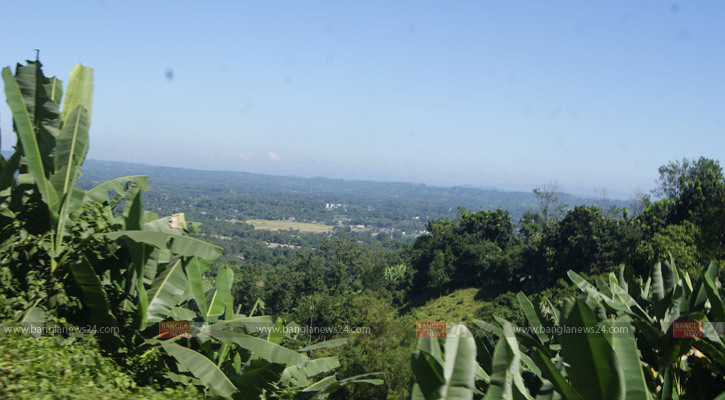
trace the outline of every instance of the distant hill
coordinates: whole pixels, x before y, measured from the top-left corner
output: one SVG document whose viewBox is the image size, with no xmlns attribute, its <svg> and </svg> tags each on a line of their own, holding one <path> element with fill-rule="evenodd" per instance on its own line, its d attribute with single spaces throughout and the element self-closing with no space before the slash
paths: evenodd
<svg viewBox="0 0 725 400">
<path fill-rule="evenodd" d="M 455 217 L 459 206 L 472 210 L 495 209 L 500 207 L 510 212 L 516 222 L 525 211 L 538 209 L 540 203 L 532 192 L 505 191 L 467 187 L 441 187 L 399 182 L 382 182 L 333 179 L 319 177 L 308 178 L 225 171 L 207 171 L 107 161 L 87 160 L 83 167 L 84 174 L 78 184 L 87 188 L 110 179 L 130 175 L 148 175 L 152 188 L 145 200 L 148 206 L 161 212 L 185 212 L 197 220 L 208 219 L 212 214 L 214 218 L 233 219 L 265 218 L 270 219 L 294 219 L 300 221 L 316 221 L 331 224 L 343 218 L 347 223 L 379 226 L 418 227 L 431 218 Z M 570 206 L 596 203 L 592 200 L 563 193 L 558 198 Z M 610 204 L 624 207 L 627 202 L 612 200 Z"/>
</svg>

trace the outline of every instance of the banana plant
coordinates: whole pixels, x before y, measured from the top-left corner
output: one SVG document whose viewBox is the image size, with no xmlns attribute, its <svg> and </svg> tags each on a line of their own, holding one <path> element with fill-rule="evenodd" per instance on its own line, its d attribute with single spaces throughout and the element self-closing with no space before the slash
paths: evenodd
<svg viewBox="0 0 725 400">
<path fill-rule="evenodd" d="M 513 329 L 508 321 L 496 317 L 497 324 L 474 320 L 477 369 L 474 397 L 488 399 L 634 399 L 703 398 L 716 395 L 725 388 L 725 345 L 711 321 L 723 321 L 725 314 L 718 264 L 712 261 L 703 272 L 702 279 L 693 285 L 691 277 L 677 269 L 673 260 L 654 264 L 646 282 L 634 276 L 631 269 L 622 266 L 618 273 L 596 278 L 593 284 L 570 270 L 569 277 L 582 293 L 581 299 L 567 299 L 558 307 L 545 297 L 535 295 L 533 303 L 523 292 L 516 296 L 530 326 L 525 329 Z M 440 380 L 433 379 L 440 368 L 420 368 L 426 365 L 438 366 L 442 356 L 436 350 L 424 352 L 419 348 L 431 348 L 429 339 L 420 339 L 418 352 L 414 353 L 412 364 L 416 381 L 412 398 L 428 399 L 439 398 L 436 387 Z M 699 334 L 682 337 L 676 336 L 677 325 L 683 322 L 695 322 L 703 329 Z M 495 348 L 490 341 L 497 340 Z"/>
<path fill-rule="evenodd" d="M 475 387 L 474 383 L 478 369 L 476 362 L 476 345 L 472 334 L 464 325 L 458 324 L 453 326 L 446 336 L 445 345 L 445 356 L 436 337 L 424 337 L 419 339 L 417 350 L 411 355 L 411 364 L 415 379 L 411 393 L 411 399 L 416 400 L 469 400 L 473 398 Z"/>
<path fill-rule="evenodd" d="M 721 292 L 722 286 L 719 280 L 719 264 L 713 260 L 703 271 L 701 279 L 694 286 L 688 272 L 679 271 L 671 257 L 654 265 L 646 282 L 634 277 L 629 268 L 621 267 L 618 276 L 611 272 L 606 280 L 598 278 L 595 286 L 573 272 L 569 273 L 571 280 L 585 293 L 589 302 L 600 305 L 606 313 L 618 315 L 631 321 L 636 333 L 636 346 L 641 358 L 648 388 L 664 387 L 667 391 L 679 396 L 685 393 L 692 397 L 701 397 L 706 385 L 698 384 L 685 384 L 693 373 L 691 369 L 696 366 L 718 377 L 725 376 L 725 343 L 715 328 L 713 321 L 724 321 L 725 313 Z M 685 323 L 693 323 L 701 329 L 697 335 L 678 335 L 678 327 Z M 722 387 L 722 379 L 713 380 Z M 621 334 L 614 338 L 622 338 Z"/>
<path fill-rule="evenodd" d="M 366 374 L 339 380 L 331 372 L 340 365 L 337 357 L 312 358 L 307 355 L 313 351 L 345 344 L 345 340 L 333 340 L 312 345 L 297 351 L 281 346 L 286 337 L 284 321 L 280 318 L 273 322 L 271 318 L 264 316 L 248 316 L 235 313 L 231 291 L 233 272 L 229 267 L 223 266 L 219 269 L 214 287 L 205 284 L 202 275 L 210 264 L 205 260 L 192 258 L 178 270 L 177 285 L 173 285 L 178 295 L 175 299 L 168 298 L 164 307 L 158 307 L 158 313 L 154 314 L 160 320 L 170 320 L 195 321 L 188 338 L 150 339 L 146 341 L 172 358 L 171 371 L 167 375 L 168 379 L 187 384 L 194 384 L 203 388 L 211 395 L 239 399 L 254 399 L 277 398 L 285 394 L 307 399 L 325 399 L 332 393 L 349 384 L 382 384 L 382 380 L 375 378 L 376 374 Z M 325 374 L 329 375 L 315 382 L 314 378 Z"/>
<path fill-rule="evenodd" d="M 25 65 L 17 65 L 14 76 L 8 66 L 2 70 L 6 97 L 11 110 L 18 141 L 15 153 L 1 164 L 0 185 L 8 197 L 33 199 L 19 194 L 39 193 L 46 216 L 34 215 L 30 221 L 35 231 L 46 231 L 50 238 L 50 247 L 46 252 L 51 277 L 62 264 L 64 273 L 70 272 L 83 293 L 85 304 L 92 316 L 104 323 L 116 325 L 119 319 L 115 300 L 122 303 L 121 312 L 135 310 L 134 328 L 144 330 L 170 298 L 174 299 L 178 294 L 174 287 L 181 263 L 193 257 L 212 260 L 222 254 L 222 249 L 188 236 L 195 231 L 195 225 L 186 223 L 183 214 L 161 218 L 143 210 L 142 193 L 150 188 L 146 176 L 133 176 L 118 178 L 102 184 L 86 192 L 75 186 L 88 150 L 93 86 L 93 70 L 78 64 L 72 69 L 64 98 L 62 82 L 56 78 L 45 78 L 39 61 L 30 61 Z M 84 252 L 79 247 L 87 246 L 89 234 L 106 252 L 107 259 L 88 260 L 88 254 L 98 250 Z M 115 299 L 106 292 L 111 283 L 124 287 L 122 294 Z M 89 214 L 92 218 L 84 223 L 91 228 L 79 233 L 76 224 Z M 102 277 L 111 274 L 111 268 L 117 276 L 111 281 Z M 12 217 L 13 209 L 3 207 L 3 212 Z M 34 305 L 23 314 L 31 315 Z M 122 245 L 114 247 L 112 242 L 118 242 Z"/>
<path fill-rule="evenodd" d="M 52 239 L 51 274 L 57 268 L 58 260 L 68 248 L 63 245 L 64 236 L 72 222 L 68 219 L 71 212 L 77 209 L 83 198 L 84 192 L 74 186 L 80 175 L 80 169 L 88 150 L 88 134 L 90 123 L 93 83 L 93 70 L 78 64 L 71 71 L 66 94 L 61 110 L 62 82 L 55 78 L 48 78 L 43 75 L 40 62 L 30 62 L 25 66 L 17 64 L 15 76 L 7 66 L 2 71 L 6 97 L 13 116 L 14 127 L 18 137 L 18 149 L 3 169 L 3 174 L 13 174 L 16 167 L 19 172 L 19 184 L 33 184 L 47 207 L 48 227 Z"/>
</svg>

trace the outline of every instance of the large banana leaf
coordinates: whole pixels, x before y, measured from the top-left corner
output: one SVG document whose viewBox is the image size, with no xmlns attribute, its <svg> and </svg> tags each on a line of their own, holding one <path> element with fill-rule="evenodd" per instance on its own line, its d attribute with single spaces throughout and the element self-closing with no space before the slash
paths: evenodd
<svg viewBox="0 0 725 400">
<path fill-rule="evenodd" d="M 81 106 L 80 106 L 69 115 L 69 121 L 66 121 L 56 140 L 56 146 L 53 157 L 55 165 L 54 173 L 50 179 L 56 191 L 59 195 L 68 192 L 73 186 L 75 182 L 80 176 L 80 168 L 86 156 L 89 146 L 89 138 L 88 134 L 90 125 L 89 113 Z"/>
<path fill-rule="evenodd" d="M 39 297 L 29 308 L 24 311 L 22 318 L 19 319 L 18 322 L 28 327 L 34 327 L 37 329 L 31 330 L 31 335 L 35 337 L 40 337 L 42 333 L 39 328 L 43 327 L 45 325 L 46 317 L 45 311 L 41 308 L 37 306 L 41 300 Z"/>
<path fill-rule="evenodd" d="M 85 305 L 91 310 L 91 317 L 101 323 L 116 326 L 117 322 L 112 313 L 111 306 L 108 296 L 97 274 L 88 260 L 84 257 L 79 262 L 70 264 L 70 269 L 73 277 L 80 287 L 84 297 Z"/>
<path fill-rule="evenodd" d="M 108 202 L 109 200 L 108 193 L 112 191 L 121 194 L 124 198 L 128 189 L 124 183 L 129 182 L 134 182 L 141 187 L 142 190 L 148 190 L 150 186 L 147 181 L 148 177 L 149 176 L 138 175 L 134 176 L 127 176 L 114 179 L 101 184 L 93 188 L 86 192 L 85 201 L 92 201 L 100 203 Z"/>
<path fill-rule="evenodd" d="M 441 349 L 440 344 L 437 337 L 420 337 L 417 344 L 417 349 L 421 351 L 429 354 L 440 363 L 441 367 L 443 364 L 443 353 Z"/>
<path fill-rule="evenodd" d="M 156 278 L 147 292 L 148 298 L 148 306 L 145 320 L 147 324 L 158 322 L 167 318 L 171 312 L 173 307 L 177 305 L 187 286 L 187 280 L 183 271 L 181 259 L 176 259 L 167 266 Z"/>
<path fill-rule="evenodd" d="M 371 377 L 381 375 L 378 373 L 369 373 L 350 377 L 337 381 L 334 375 L 323 379 L 303 389 L 302 398 L 313 399 L 324 399 L 328 397 L 328 395 L 347 385 L 363 383 L 377 385 L 383 384 L 383 380 Z M 312 397 L 305 397 L 309 395 Z"/>
<path fill-rule="evenodd" d="M 87 110 L 89 120 L 92 109 L 93 83 L 93 70 L 80 64 L 76 64 L 71 71 L 69 80 L 63 105 L 63 110 L 61 119 L 65 125 L 69 119 L 72 112 L 80 105 Z"/>
<path fill-rule="evenodd" d="M 224 397 L 228 397 L 235 393 L 237 389 L 231 381 L 213 362 L 203 355 L 195 351 L 168 341 L 161 341 L 160 344 L 165 351 L 176 359 L 182 367 L 188 370 L 206 386 L 212 389 L 219 395 Z"/>
<path fill-rule="evenodd" d="M 21 92 L 25 106 L 32 121 L 35 135 L 46 172 L 53 172 L 52 152 L 56 145 L 55 140 L 60 124 L 59 110 L 60 98 L 62 91 L 62 83 L 55 78 L 48 78 L 43 75 L 41 62 L 35 61 L 29 61 L 25 66 L 18 64 L 16 70 L 16 79 Z"/>
<path fill-rule="evenodd" d="M 521 374 L 521 355 L 513 328 L 509 322 L 505 321 L 502 328 L 503 332 L 494 351 L 492 372 L 490 375 L 490 384 L 485 399 L 488 400 L 497 400 L 502 399 L 506 400 L 521 399 L 531 399 L 527 389 L 524 384 Z"/>
<path fill-rule="evenodd" d="M 593 299 L 597 301 L 602 300 L 607 300 L 611 301 L 611 299 L 602 293 L 598 291 L 596 287 L 592 285 L 588 282 L 582 277 L 573 271 L 569 270 L 567 274 L 572 282 L 583 292 L 589 295 Z"/>
<path fill-rule="evenodd" d="M 37 61 L 28 61 L 26 65 L 17 64 L 16 69 L 16 79 L 23 96 L 23 100 L 27 110 L 33 122 L 33 125 L 36 131 L 42 128 L 42 124 L 55 123 L 55 126 L 46 126 L 46 128 L 50 128 L 52 136 L 56 136 L 59 122 L 59 109 L 60 99 L 62 95 L 62 82 L 55 77 L 49 78 L 45 77 L 42 71 L 42 64 Z"/>
<path fill-rule="evenodd" d="M 639 352 L 634 334 L 634 328 L 628 316 L 622 316 L 613 321 L 609 320 L 604 322 L 611 322 L 609 331 L 612 332 L 612 339 L 613 349 L 617 357 L 618 364 L 622 370 L 625 382 L 626 394 L 625 398 L 630 399 L 639 399 L 648 400 L 652 398 L 649 391 L 642 368 Z"/>
<path fill-rule="evenodd" d="M 240 329 L 249 334 L 256 334 L 263 330 L 271 329 L 274 324 L 269 316 L 257 316 L 255 317 L 239 317 L 232 319 L 216 322 L 209 325 L 206 329 L 206 333 L 215 337 L 223 335 L 232 335 L 236 334 L 234 329 Z"/>
<path fill-rule="evenodd" d="M 166 249 L 151 248 L 151 250 L 143 266 L 143 285 L 151 285 L 156 278 L 159 272 L 164 270 L 171 261 L 173 257 L 170 250 Z"/>
<path fill-rule="evenodd" d="M 561 373 L 546 355 L 540 349 L 533 349 L 532 357 L 534 361 L 540 369 L 542 373 L 542 376 L 549 380 L 553 386 L 557 389 L 558 393 L 566 400 L 583 400 L 583 398 L 574 390 L 569 382 L 563 377 Z"/>
<path fill-rule="evenodd" d="M 651 274 L 652 282 L 652 296 L 655 301 L 660 301 L 664 299 L 667 293 L 663 276 L 662 269 L 662 262 L 657 262 L 652 268 Z"/>
<path fill-rule="evenodd" d="M 123 215 L 124 229 L 128 231 L 136 231 L 141 230 L 144 222 L 144 210 L 142 200 L 142 193 L 143 191 L 141 187 L 137 185 L 133 185 L 126 193 L 125 197 L 126 201 L 124 205 Z M 164 247 L 158 246 L 160 248 Z"/>
<path fill-rule="evenodd" d="M 170 312 L 169 316 L 171 320 L 178 321 L 190 321 L 194 320 L 197 316 L 197 312 L 181 307 L 173 307 Z"/>
<path fill-rule="evenodd" d="M 230 267 L 225 265 L 218 270 L 216 280 L 216 287 L 207 312 L 207 317 L 218 316 L 225 314 L 225 309 L 227 314 L 231 314 L 233 305 L 233 299 L 231 294 L 231 290 L 234 274 Z"/>
<path fill-rule="evenodd" d="M 148 269 L 146 265 L 151 263 L 152 269 L 156 270 L 158 266 L 158 259 L 153 258 L 152 249 L 148 247 L 146 243 L 142 241 L 128 241 L 126 245 L 132 261 L 134 274 L 128 281 L 129 285 L 128 289 L 133 290 L 134 283 L 137 296 L 137 302 L 136 325 L 142 329 L 146 327 L 146 320 L 148 316 L 148 294 L 144 285 L 144 278 Z M 141 195 L 142 191 L 139 185 L 131 185 L 125 196 L 126 202 L 124 206 L 123 217 L 123 222 L 125 229 L 136 231 L 140 230 L 143 222 L 143 207 L 141 199 Z M 159 250 L 168 248 L 163 246 L 155 246 Z M 160 253 L 156 251 L 156 256 Z M 129 295 L 134 294 L 130 291 Z"/>
<path fill-rule="evenodd" d="M 517 295 L 517 299 L 530 325 L 535 331 L 534 333 L 542 344 L 549 342 L 549 338 L 546 334 L 543 329 L 543 325 L 536 310 L 535 310 L 533 305 L 527 296 L 523 292 L 519 292 Z"/>
<path fill-rule="evenodd" d="M 140 243 L 148 244 L 158 248 L 169 248 L 173 253 L 187 257 L 198 256 L 196 257 L 213 260 L 223 254 L 223 249 L 213 245 L 194 238 L 161 232 L 147 231 L 119 231 L 117 232 L 99 234 L 99 236 L 104 236 L 112 240 L 116 240 L 120 238 L 125 238 Z"/>
<path fill-rule="evenodd" d="M 59 202 L 57 194 L 47 178 L 46 170 L 33 127 L 33 122 L 24 102 L 18 83 L 8 67 L 4 67 L 2 71 L 7 102 L 12 112 L 13 118 L 19 141 L 22 146 L 29 174 L 35 182 L 43 200 L 48 206 L 52 226 L 57 222 L 58 204 Z"/>
<path fill-rule="evenodd" d="M 183 234 L 187 228 L 185 217 L 183 213 L 179 213 L 169 216 L 155 219 L 144 223 L 143 226 L 143 230 L 149 230 L 177 234 Z"/>
<path fill-rule="evenodd" d="M 205 293 L 203 286 L 200 266 L 198 257 L 191 257 L 186 265 L 186 273 L 188 285 L 188 289 L 198 308 L 205 322 L 208 320 L 207 312 L 208 312 Z"/>
<path fill-rule="evenodd" d="M 678 296 L 674 296 L 674 292 L 678 286 L 679 275 L 673 263 L 665 261 L 656 263 L 653 267 L 651 272 L 654 309 L 654 313 L 657 318 L 661 319 L 665 318 L 666 314 L 671 310 L 672 302 L 678 300 L 682 293 Z M 663 327 L 665 331 L 667 329 Z"/>
<path fill-rule="evenodd" d="M 212 336 L 224 343 L 233 343 L 249 351 L 254 355 L 273 363 L 277 363 L 287 365 L 299 365 L 304 363 L 309 359 L 305 356 L 299 353 L 281 346 L 253 336 L 239 333 L 233 333 L 226 331 L 220 331 L 212 329 L 210 332 Z"/>
<path fill-rule="evenodd" d="M 285 334 L 284 329 L 284 318 L 278 317 L 273 328 L 269 332 L 267 336 L 267 340 L 271 342 L 276 344 L 280 344 L 284 338 Z"/>
<path fill-rule="evenodd" d="M 688 302 L 690 310 L 700 309 L 708 299 L 708 296 L 704 287 L 704 279 L 701 279 L 694 288 L 692 293 Z M 714 283 L 716 281 L 719 271 L 719 264 L 715 261 L 711 261 L 703 275 L 708 275 Z"/>
<path fill-rule="evenodd" d="M 569 311 L 562 314 L 566 316 L 565 325 L 570 331 L 561 335 L 559 339 L 561 346 L 561 353 L 564 359 L 570 366 L 567 370 L 569 378 L 575 390 L 588 400 L 599 399 L 603 400 L 624 399 L 625 394 L 624 379 L 621 368 L 618 363 L 614 352 L 598 325 L 593 312 L 588 305 L 577 299 L 576 301 L 565 306 Z"/>
<path fill-rule="evenodd" d="M 441 357 L 439 345 L 436 338 L 426 338 L 419 338 L 418 346 L 418 350 L 412 353 L 411 358 L 411 366 L 415 379 L 411 395 L 411 400 L 434 400 L 440 398 L 439 390 L 445 382 L 443 367 L 443 361 Z M 427 343 L 422 345 L 420 343 Z"/>
<path fill-rule="evenodd" d="M 704 286 L 711 304 L 711 309 L 710 313 L 711 317 L 710 320 L 715 321 L 725 321 L 725 306 L 722 299 L 718 293 L 717 289 L 713 280 L 707 273 L 703 275 Z"/>
<path fill-rule="evenodd" d="M 57 253 L 61 253 L 64 235 L 72 223 L 69 218 L 70 213 L 78 208 L 82 203 L 84 193 L 82 190 L 72 186 L 71 189 L 63 195 L 58 216 L 58 220 L 55 229 L 55 248 Z"/>
<path fill-rule="evenodd" d="M 612 286 L 612 291 L 614 295 L 613 301 L 617 301 L 622 304 L 625 308 L 627 313 L 631 315 L 635 315 L 640 317 L 651 323 L 652 319 L 633 297 L 624 289 L 620 285 Z"/>
<path fill-rule="evenodd" d="M 230 376 L 231 379 L 239 390 L 235 398 L 239 400 L 259 400 L 265 398 L 265 392 L 274 392 L 276 389 L 273 384 L 279 381 L 283 371 L 284 367 L 283 365 L 264 362 L 259 366 L 252 362 L 251 365 L 239 374 Z"/>
<path fill-rule="evenodd" d="M 609 280 L 609 285 L 601 278 L 603 277 L 598 277 L 595 279 L 595 283 L 598 290 L 606 296 L 612 298 L 613 294 L 609 286 L 610 285 L 616 285 L 616 277 L 614 277 L 613 273 L 610 273 L 608 280 Z"/>
<path fill-rule="evenodd" d="M 475 363 L 476 351 L 475 341 L 472 334 L 464 325 L 458 324 L 453 327 L 448 333 L 445 344 L 445 359 L 443 368 L 444 378 L 444 382 L 439 391 L 440 398 L 447 400 L 472 399 L 475 386 L 476 362 Z"/>
<path fill-rule="evenodd" d="M 340 366 L 338 358 L 333 356 L 334 357 L 317 358 L 319 359 L 309 360 L 301 366 L 293 366 L 287 368 L 299 368 L 304 371 L 304 372 L 307 377 L 312 377 L 324 373 L 328 372 Z"/>
<path fill-rule="evenodd" d="M 63 93 L 63 85 L 62 81 L 58 79 L 54 75 L 54 77 L 49 78 L 49 82 L 45 85 L 46 91 L 53 102 L 58 106 L 60 105 Z"/>
<path fill-rule="evenodd" d="M 544 345 L 536 338 L 526 332 L 520 330 L 515 333 L 516 338 L 525 348 L 537 348 L 542 350 L 546 355 L 552 356 L 549 347 Z M 485 331 L 490 332 L 499 337 L 504 336 L 503 330 L 495 325 L 486 323 L 482 321 L 473 321 L 476 325 Z M 498 316 L 494 315 L 494 319 L 502 326 L 508 321 Z"/>
<path fill-rule="evenodd" d="M 310 384 L 309 379 L 311 377 L 323 373 L 328 372 L 340 366 L 340 364 L 337 357 L 327 357 L 307 361 L 307 362 L 301 365 L 295 365 L 285 368 L 281 376 L 282 382 L 291 382 L 294 386 L 301 387 L 305 387 Z"/>
</svg>

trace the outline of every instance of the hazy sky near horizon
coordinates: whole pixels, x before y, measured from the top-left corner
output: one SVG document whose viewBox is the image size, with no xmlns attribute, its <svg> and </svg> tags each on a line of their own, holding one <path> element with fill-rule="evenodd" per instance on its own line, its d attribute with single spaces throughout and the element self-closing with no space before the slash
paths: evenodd
<svg viewBox="0 0 725 400">
<path fill-rule="evenodd" d="M 641 1 L 458 1 L 344 2 L 320 1 L 268 2 L 110 1 L 14 2 L 3 4 L 0 53 L 2 67 L 33 58 L 37 47 L 46 74 L 65 79 L 76 62 L 95 68 L 95 87 L 89 158 L 197 168 L 357 179 L 414 181 L 433 184 L 491 186 L 523 189 L 555 180 L 565 189 L 604 189 L 615 198 L 654 188 L 658 167 L 672 160 L 704 156 L 725 162 L 725 3 L 713 1 L 683 2 Z M 3 150 L 15 145 L 9 109 L 3 100 L 0 112 Z"/>
</svg>

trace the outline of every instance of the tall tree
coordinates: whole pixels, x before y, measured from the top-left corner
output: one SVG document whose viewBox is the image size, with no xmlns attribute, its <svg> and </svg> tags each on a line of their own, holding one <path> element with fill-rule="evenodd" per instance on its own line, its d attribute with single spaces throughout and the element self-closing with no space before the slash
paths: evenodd
<svg viewBox="0 0 725 400">
<path fill-rule="evenodd" d="M 707 256 L 720 258 L 723 254 L 723 248 L 725 244 L 725 179 L 722 168 L 718 161 L 701 157 L 695 161 L 686 159 L 679 161 L 671 162 L 659 168 L 660 177 L 658 181 L 659 186 L 654 193 L 664 196 L 673 202 L 669 214 L 669 223 L 679 224 L 684 221 L 690 221 L 699 227 L 702 233 L 699 249 L 706 252 Z"/>
<path fill-rule="evenodd" d="M 558 221 L 562 216 L 567 207 L 567 204 L 561 203 L 559 197 L 560 192 L 559 191 L 558 183 L 554 182 L 550 182 L 534 189 L 533 188 L 533 193 L 539 198 L 541 213 L 544 219 L 544 224 L 549 225 L 553 222 Z"/>
</svg>

